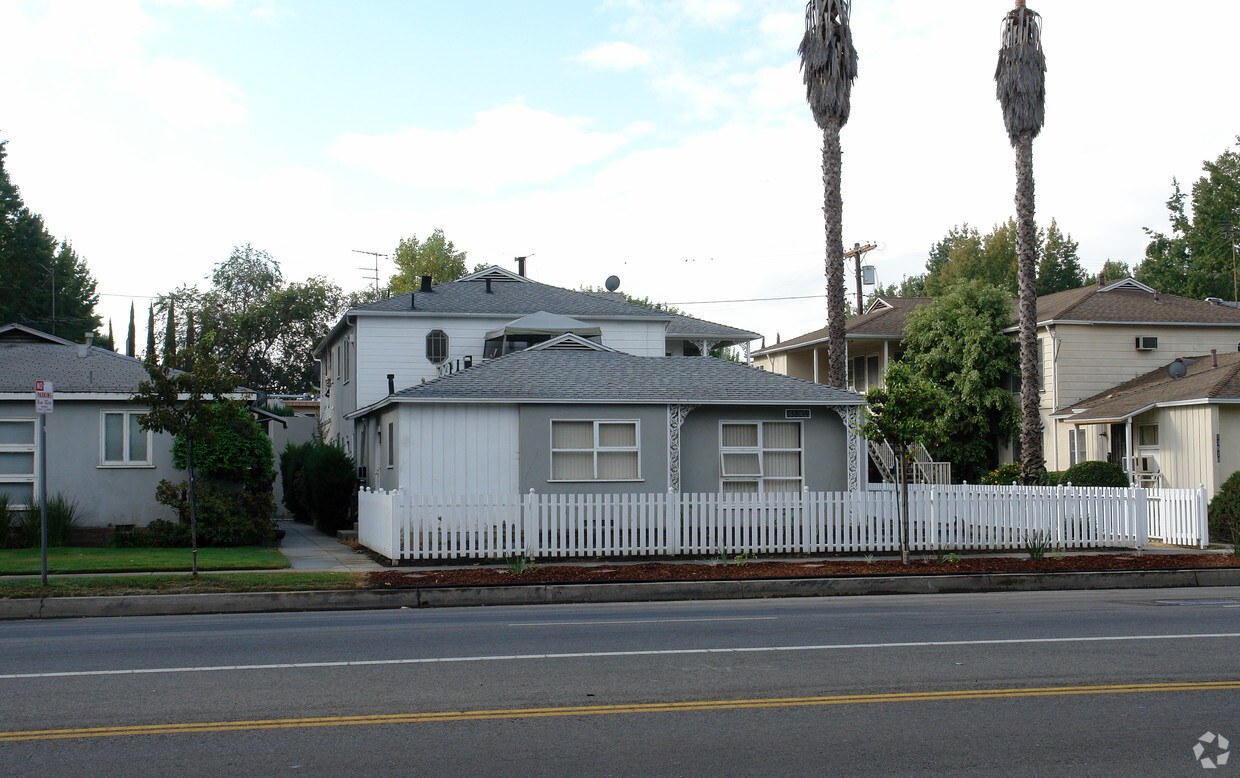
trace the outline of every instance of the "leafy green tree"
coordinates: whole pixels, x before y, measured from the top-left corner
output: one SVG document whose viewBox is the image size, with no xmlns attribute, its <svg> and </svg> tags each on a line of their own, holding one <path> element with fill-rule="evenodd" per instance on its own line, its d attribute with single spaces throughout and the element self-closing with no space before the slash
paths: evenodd
<svg viewBox="0 0 1240 778">
<path fill-rule="evenodd" d="M 300 282 L 285 281 L 278 262 L 266 252 L 248 245 L 236 247 L 228 259 L 218 264 L 210 276 L 211 286 L 203 293 L 195 287 L 183 286 L 158 298 L 156 308 L 166 317 L 174 304 L 196 323 L 199 335 L 214 332 L 215 356 L 227 361 L 245 387 L 271 392 L 298 393 L 313 391 L 317 378 L 312 355 L 313 347 L 329 329 L 346 304 L 340 289 L 322 277 L 312 277 Z M 193 330 L 189 328 L 176 348 L 185 348 Z"/>
<path fill-rule="evenodd" d="M 141 422 L 143 429 L 182 437 L 185 442 L 186 464 L 189 480 L 189 507 L 192 556 L 192 575 L 197 578 L 198 527 L 197 520 L 195 446 L 209 444 L 215 434 L 212 427 L 222 403 L 229 402 L 228 395 L 236 389 L 237 381 L 212 352 L 213 337 L 207 336 L 202 338 L 193 350 L 182 350 L 171 363 L 158 364 L 154 359 L 145 361 L 149 379 L 141 382 L 133 400 L 148 408 Z"/>
<path fill-rule="evenodd" d="M 994 468 L 997 458 L 996 441 L 1009 438 L 1019 427 L 1019 415 L 1010 390 L 1010 375 L 1017 369 L 1016 355 L 1004 330 L 1011 325 L 1012 308 L 1007 291 L 978 281 L 964 281 L 932 303 L 910 313 L 904 337 L 905 360 L 914 374 L 940 387 L 951 400 L 944 408 L 941 416 L 946 435 L 937 455 L 952 462 L 954 477 L 973 482 Z"/>
<path fill-rule="evenodd" d="M 1088 275 L 1081 264 L 1078 253 L 1079 244 L 1071 238 L 1070 234 L 1065 235 L 1058 227 L 1057 222 L 1053 219 L 1045 234 L 1037 276 L 1037 292 L 1039 296 L 1081 287 L 1088 283 Z"/>
<path fill-rule="evenodd" d="M 31 327 L 79 342 L 83 341 L 85 333 L 97 330 L 103 320 L 93 311 L 98 302 L 96 283 L 83 260 L 68 241 L 58 242 L 47 230 L 41 216 L 31 211 L 22 200 L 19 189 L 12 181 L 5 167 L 6 142 L 0 142 L 0 323 L 19 322 Z"/>
<path fill-rule="evenodd" d="M 908 565 L 909 535 L 908 508 L 908 475 L 911 468 L 909 452 L 911 446 L 919 443 L 930 448 L 936 446 L 942 437 L 941 417 L 947 401 L 939 387 L 913 372 L 906 362 L 895 362 L 887 370 L 883 385 L 869 390 L 866 396 L 865 420 L 862 431 L 869 440 L 889 442 L 896 454 L 899 462 L 899 472 L 902 562 Z"/>
<path fill-rule="evenodd" d="M 416 235 L 400 239 L 394 253 L 394 261 L 398 272 L 388 281 L 392 294 L 402 294 L 418 289 L 423 275 L 430 275 L 436 284 L 457 280 L 466 275 L 466 252 L 456 250 L 452 241 L 447 240 L 443 230 L 436 228 L 430 237 L 420 242 Z"/>
<path fill-rule="evenodd" d="M 927 266 L 926 292 L 930 297 L 942 295 L 961 282 L 968 280 L 978 280 L 1004 289 L 1014 296 L 1016 292 L 1016 275 L 1017 261 L 1015 220 L 997 226 L 986 236 L 981 236 L 977 230 L 964 225 L 956 229 L 932 249 Z M 945 257 L 936 256 L 945 252 Z"/>
<path fill-rule="evenodd" d="M 1173 194 L 1167 202 L 1171 232 L 1163 233 L 1146 228 L 1149 239 L 1145 259 L 1136 267 L 1135 278 L 1164 292 L 1200 299 L 1211 296 L 1232 299 L 1236 297 L 1235 245 L 1240 238 L 1240 135 L 1235 148 L 1226 150 L 1213 162 L 1203 162 L 1205 174 L 1192 185 L 1190 216 L 1188 198 L 1177 181 L 1173 180 Z"/>
<path fill-rule="evenodd" d="M 1132 276 L 1132 272 L 1127 263 L 1108 259 L 1104 264 L 1101 272 L 1103 283 L 1124 279 Z"/>
</svg>

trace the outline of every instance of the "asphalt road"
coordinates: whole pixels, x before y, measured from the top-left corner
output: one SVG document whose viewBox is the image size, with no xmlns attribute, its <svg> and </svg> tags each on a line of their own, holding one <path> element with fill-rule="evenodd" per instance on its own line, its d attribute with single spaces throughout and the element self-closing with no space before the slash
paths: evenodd
<svg viewBox="0 0 1240 778">
<path fill-rule="evenodd" d="M 1207 732 L 1240 742 L 1240 588 L 840 598 L 171 617 L 0 623 L 0 775 L 480 775 L 866 775 L 870 774 L 1199 775 L 1203 769 L 1192 749 Z M 1201 756 L 1217 762 L 1225 751 L 1217 737 L 1202 745 Z M 1240 755 L 1206 775 L 1240 774 Z"/>
</svg>

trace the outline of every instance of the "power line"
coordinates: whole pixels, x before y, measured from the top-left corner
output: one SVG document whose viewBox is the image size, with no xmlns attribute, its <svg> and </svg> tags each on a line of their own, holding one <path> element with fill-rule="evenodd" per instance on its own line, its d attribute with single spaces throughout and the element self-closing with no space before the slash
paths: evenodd
<svg viewBox="0 0 1240 778">
<path fill-rule="evenodd" d="M 722 300 L 694 301 L 677 301 L 665 303 L 669 305 L 692 305 L 709 304 L 740 303 L 774 301 L 810 299 L 822 299 L 826 297 L 825 293 L 816 295 L 794 296 L 777 297 L 755 298 L 749 298 Z"/>
</svg>

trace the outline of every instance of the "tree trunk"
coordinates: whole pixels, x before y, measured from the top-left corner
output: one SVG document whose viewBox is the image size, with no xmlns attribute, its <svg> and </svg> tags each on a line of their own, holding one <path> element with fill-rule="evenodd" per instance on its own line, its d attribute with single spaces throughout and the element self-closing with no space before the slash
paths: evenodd
<svg viewBox="0 0 1240 778">
<path fill-rule="evenodd" d="M 1016 197 L 1019 307 L 1019 329 L 1021 384 L 1021 483 L 1028 485 L 1037 483 L 1044 468 L 1041 421 L 1036 328 L 1037 324 L 1036 294 L 1036 226 L 1034 220 L 1033 133 L 1023 133 L 1016 147 Z"/>
<path fill-rule="evenodd" d="M 842 234 L 842 220 L 840 122 L 832 118 L 823 132 L 823 170 L 826 247 L 825 269 L 827 278 L 828 384 L 837 388 L 845 388 L 847 379 L 845 332 L 844 254 Z"/>
<path fill-rule="evenodd" d="M 191 565 L 192 577 L 196 579 L 198 577 L 197 560 L 198 547 L 197 543 L 196 520 L 195 475 L 193 460 L 193 447 L 191 435 L 187 431 L 186 435 L 187 455 L 187 468 L 189 476 L 189 499 L 192 557 Z"/>
</svg>

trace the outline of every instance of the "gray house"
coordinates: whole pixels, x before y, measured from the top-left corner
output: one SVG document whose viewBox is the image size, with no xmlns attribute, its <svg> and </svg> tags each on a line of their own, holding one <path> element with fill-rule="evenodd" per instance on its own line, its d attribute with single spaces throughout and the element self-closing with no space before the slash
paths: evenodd
<svg viewBox="0 0 1240 778">
<path fill-rule="evenodd" d="M 171 460 L 171 436 L 143 431 L 139 422 L 144 409 L 129 400 L 147 374 L 141 362 L 92 345 L 75 343 L 16 324 L 0 326 L 0 493 L 8 494 L 11 506 L 25 506 L 40 492 L 37 477 L 37 418 L 34 394 L 35 380 L 52 381 L 55 397 L 54 412 L 47 416 L 47 494 L 61 493 L 78 501 L 86 527 L 141 526 L 156 518 L 167 517 L 168 509 L 155 501 L 155 489 L 162 478 L 177 479 Z"/>
<path fill-rule="evenodd" d="M 575 333 L 565 334 L 388 395 L 345 416 L 372 433 L 363 437 L 370 449 L 363 454 L 372 463 L 371 487 L 429 495 L 499 495 L 519 493 L 653 493 L 660 492 L 757 493 L 843 490 L 859 486 L 860 447 L 854 431 L 861 395 L 715 358 L 696 356 L 639 356 L 606 347 Z"/>
</svg>

